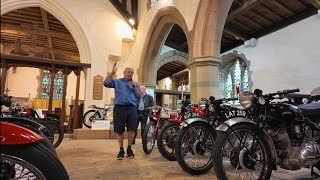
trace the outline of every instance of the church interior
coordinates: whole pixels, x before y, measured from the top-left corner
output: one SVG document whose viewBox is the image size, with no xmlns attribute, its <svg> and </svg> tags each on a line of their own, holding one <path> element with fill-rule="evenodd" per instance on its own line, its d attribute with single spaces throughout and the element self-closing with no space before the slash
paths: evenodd
<svg viewBox="0 0 320 180">
<path fill-rule="evenodd" d="M 112 72 L 115 62 L 118 69 L 113 78 L 122 78 L 127 66 L 134 70 L 132 80 L 146 87 L 146 93 L 152 96 L 156 106 L 164 108 L 160 119 L 170 119 L 173 114 L 181 111 L 183 102 L 187 99 L 195 105 L 212 96 L 216 99 L 235 99 L 225 104 L 241 109 L 240 95 L 244 92 L 253 92 L 260 88 L 264 94 L 291 89 L 299 88 L 300 94 L 309 94 L 320 85 L 320 0 L 90 0 L 25 0 L 1 0 L 1 52 L 0 91 L 1 97 L 14 97 L 14 105 L 24 114 L 35 113 L 38 118 L 57 118 L 58 127 L 52 135 L 56 143 L 56 156 L 63 165 L 70 179 L 217 179 L 213 169 L 202 175 L 191 175 L 180 168 L 178 162 L 165 160 L 158 151 L 158 145 L 154 141 L 155 149 L 148 155 L 143 149 L 143 145 L 141 126 L 138 127 L 136 143 L 132 145 L 135 155 L 134 160 L 117 161 L 118 143 L 116 133 L 113 132 L 113 108 L 116 94 L 113 89 L 104 87 L 105 78 Z M 278 170 L 272 173 L 272 179 L 314 179 L 307 167 L 299 171 Z M 12 107 L 1 106 L 1 122 L 7 122 L 5 115 Z M 98 111 L 99 117 L 86 119 L 86 114 Z M 129 135 L 124 132 L 125 146 Z"/>
</svg>

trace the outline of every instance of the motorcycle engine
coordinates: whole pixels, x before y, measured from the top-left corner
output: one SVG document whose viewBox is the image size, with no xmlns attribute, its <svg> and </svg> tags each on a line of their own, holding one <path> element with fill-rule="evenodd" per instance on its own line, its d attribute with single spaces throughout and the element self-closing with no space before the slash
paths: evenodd
<svg viewBox="0 0 320 180">
<path fill-rule="evenodd" d="M 316 163 L 320 160 L 320 145 L 314 139 L 311 132 L 311 134 L 306 133 L 306 137 L 305 139 L 300 146 L 292 146 L 292 144 L 288 134 L 286 130 L 284 129 L 279 129 L 276 131 L 269 129 L 268 131 L 272 138 L 277 151 L 277 163 L 281 168 L 289 170 L 297 170 L 302 168 L 303 167 L 314 165 Z"/>
</svg>

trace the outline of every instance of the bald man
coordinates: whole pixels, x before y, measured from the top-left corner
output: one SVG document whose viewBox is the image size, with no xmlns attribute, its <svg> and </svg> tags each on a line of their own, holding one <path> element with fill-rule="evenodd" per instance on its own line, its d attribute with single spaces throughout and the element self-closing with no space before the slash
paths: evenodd
<svg viewBox="0 0 320 180">
<path fill-rule="evenodd" d="M 128 140 L 127 155 L 128 159 L 134 158 L 134 154 L 131 148 L 132 141 L 136 130 L 138 121 L 137 112 L 137 108 L 136 100 L 140 93 L 139 94 L 140 89 L 138 83 L 132 80 L 133 75 L 134 71 L 133 68 L 129 67 L 125 68 L 124 73 L 124 77 L 117 79 L 113 79 L 113 75 L 117 72 L 117 66 L 116 68 L 117 62 L 113 66 L 112 72 L 107 76 L 104 82 L 104 86 L 110 88 L 114 88 L 115 92 L 114 104 L 115 104 L 113 112 L 114 112 L 114 119 L 113 123 L 114 127 L 114 131 L 117 135 L 118 142 L 120 147 L 120 150 L 117 156 L 118 161 L 124 158 L 123 140 L 124 138 L 123 134 L 126 126 L 128 133 Z"/>
</svg>

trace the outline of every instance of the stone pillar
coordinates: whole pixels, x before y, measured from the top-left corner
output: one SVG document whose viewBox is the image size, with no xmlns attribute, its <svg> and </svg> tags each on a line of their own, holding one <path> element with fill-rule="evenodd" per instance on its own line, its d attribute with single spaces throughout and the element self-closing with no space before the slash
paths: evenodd
<svg viewBox="0 0 320 180">
<path fill-rule="evenodd" d="M 219 99 L 219 66 L 221 62 L 221 57 L 203 56 L 201 57 L 195 57 L 189 60 L 188 61 L 188 67 L 190 70 L 190 79 L 189 83 L 190 87 L 190 91 L 191 101 L 194 102 L 198 102 L 199 99 L 203 97 L 208 98 L 210 97 L 208 96 L 214 96 Z"/>
</svg>

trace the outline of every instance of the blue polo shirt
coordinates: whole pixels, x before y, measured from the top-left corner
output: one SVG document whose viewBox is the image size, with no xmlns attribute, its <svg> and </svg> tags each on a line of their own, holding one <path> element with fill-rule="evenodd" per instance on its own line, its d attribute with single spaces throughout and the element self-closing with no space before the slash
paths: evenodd
<svg viewBox="0 0 320 180">
<path fill-rule="evenodd" d="M 134 91 L 131 85 L 130 84 L 130 80 L 128 80 L 124 78 L 120 78 L 118 79 L 114 79 L 109 82 L 109 83 L 103 85 L 106 87 L 115 89 L 115 93 L 114 104 L 117 105 L 131 105 L 136 106 L 136 97 L 134 93 Z M 140 91 L 140 88 L 137 82 L 135 82 L 137 90 Z"/>
</svg>

